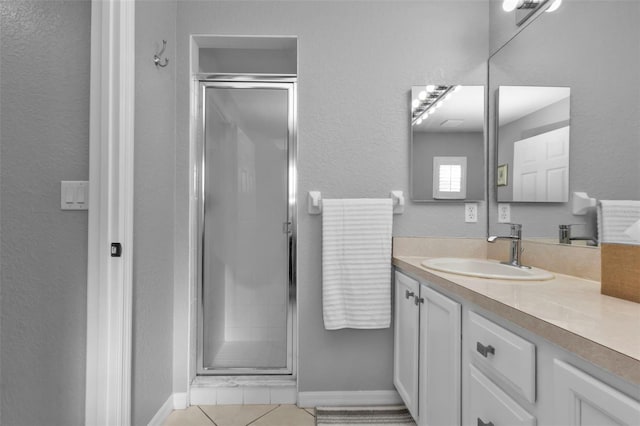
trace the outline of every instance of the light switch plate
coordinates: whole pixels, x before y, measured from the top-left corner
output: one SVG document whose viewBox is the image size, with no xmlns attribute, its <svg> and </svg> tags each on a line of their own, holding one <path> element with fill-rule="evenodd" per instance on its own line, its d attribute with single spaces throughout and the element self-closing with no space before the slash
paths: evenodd
<svg viewBox="0 0 640 426">
<path fill-rule="evenodd" d="M 88 181 L 61 181 L 61 210 L 88 210 L 89 195 L 88 188 Z"/>
</svg>

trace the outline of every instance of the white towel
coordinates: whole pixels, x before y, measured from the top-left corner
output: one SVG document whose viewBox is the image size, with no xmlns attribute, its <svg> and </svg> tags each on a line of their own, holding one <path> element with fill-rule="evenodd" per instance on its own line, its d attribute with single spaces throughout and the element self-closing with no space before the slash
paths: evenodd
<svg viewBox="0 0 640 426">
<path fill-rule="evenodd" d="M 392 199 L 322 199 L 322 267 L 323 289 L 323 313 L 325 328 L 331 330 L 346 328 L 373 329 L 390 327 L 391 315 L 391 251 L 392 229 Z"/>
<path fill-rule="evenodd" d="M 601 200 L 598 205 L 597 216 L 599 241 L 603 243 L 640 244 L 640 240 L 637 240 L 632 237 L 633 233 L 627 232 L 640 218 L 640 201 L 634 200 Z"/>
</svg>

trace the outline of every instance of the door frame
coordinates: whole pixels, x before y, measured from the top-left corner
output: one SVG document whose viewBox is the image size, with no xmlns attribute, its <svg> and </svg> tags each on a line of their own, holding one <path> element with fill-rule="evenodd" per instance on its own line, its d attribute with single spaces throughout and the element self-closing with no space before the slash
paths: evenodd
<svg viewBox="0 0 640 426">
<path fill-rule="evenodd" d="M 90 130 L 90 183 L 88 241 L 85 419 L 85 425 L 131 425 L 132 290 L 134 110 L 135 52 L 135 0 L 92 0 L 91 35 Z M 122 253 L 120 257 L 112 257 L 111 243 L 121 243 Z"/>
<path fill-rule="evenodd" d="M 196 177 L 194 198 L 198 200 L 195 215 L 195 263 L 196 271 L 192 274 L 196 281 L 195 295 L 198 301 L 196 311 L 196 323 L 191 325 L 196 333 L 195 358 L 195 369 L 197 375 L 235 375 L 239 374 L 258 375 L 280 375 L 295 376 L 296 342 L 296 323 L 295 319 L 296 293 L 296 264 L 297 218 L 296 214 L 297 150 L 297 116 L 297 78 L 288 76 L 273 76 L 235 75 L 231 78 L 226 75 L 206 75 L 193 82 L 197 85 L 196 93 L 197 109 L 193 145 L 196 157 L 194 164 L 195 169 L 192 174 Z M 288 237 L 287 241 L 288 275 L 287 328 L 287 354 L 286 367 L 279 369 L 234 368 L 209 370 L 203 367 L 202 350 L 203 332 L 202 327 L 204 304 L 202 296 L 202 270 L 203 266 L 201 256 L 204 241 L 205 161 L 205 112 L 206 90 L 212 87 L 245 89 L 260 88 L 286 90 L 288 103 L 287 120 L 287 186 L 286 190 L 287 204 Z"/>
</svg>

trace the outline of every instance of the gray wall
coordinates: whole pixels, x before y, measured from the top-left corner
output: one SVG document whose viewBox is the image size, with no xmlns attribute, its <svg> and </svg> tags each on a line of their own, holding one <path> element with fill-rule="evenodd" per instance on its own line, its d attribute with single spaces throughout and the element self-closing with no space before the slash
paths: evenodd
<svg viewBox="0 0 640 426">
<path fill-rule="evenodd" d="M 4 1 L 0 2 L 0 92 L 1 155 L 0 160 L 0 197 L 2 316 L 0 335 L 0 380 L 2 425 L 78 425 L 84 423 L 86 314 L 87 211 L 60 211 L 60 180 L 88 180 L 89 136 L 90 5 L 89 1 Z"/>
<path fill-rule="evenodd" d="M 413 189 L 412 198 L 419 200 L 433 200 L 433 157 L 438 156 L 462 156 L 467 157 L 467 182 L 466 200 L 480 200 L 484 198 L 486 184 L 485 177 L 484 157 L 485 153 L 484 134 L 481 130 L 480 132 L 414 132 L 413 136 L 412 165 L 412 171 L 413 177 L 412 181 Z"/>
<path fill-rule="evenodd" d="M 176 3 L 167 1 L 144 1 L 136 0 L 135 152 L 135 173 L 133 298 L 132 425 L 146 425 L 173 392 L 172 358 L 173 338 L 173 244 L 175 161 L 175 25 Z M 164 56 L 170 59 L 166 68 L 157 68 L 152 61 L 153 54 L 161 48 L 163 39 L 169 41 Z"/>
<path fill-rule="evenodd" d="M 176 391 L 184 391 L 187 383 L 184 355 L 187 338 L 188 214 L 189 34 L 254 35 L 299 35 L 298 242 L 299 383 L 300 391 L 392 390 L 392 330 L 357 330 L 325 331 L 322 323 L 321 290 L 321 217 L 308 215 L 305 209 L 308 190 L 320 190 L 326 198 L 357 197 L 387 197 L 390 190 L 399 189 L 409 195 L 409 100 L 407 94 L 412 85 L 436 81 L 445 83 L 463 81 L 469 84 L 484 84 L 488 46 L 488 22 L 487 3 L 482 1 L 376 2 L 346 1 L 337 2 L 317 1 L 283 2 L 276 1 L 208 2 L 185 1 L 178 4 L 177 44 L 178 54 L 177 93 L 175 289 L 176 317 Z M 458 204 L 420 205 L 408 202 L 404 215 L 394 217 L 394 235 L 485 236 L 482 216 L 477 224 L 464 224 L 464 207 Z"/>
<path fill-rule="evenodd" d="M 587 2 L 565 2 L 555 13 L 544 13 L 491 58 L 490 97 L 499 85 L 530 85 L 571 87 L 570 192 L 583 191 L 598 199 L 640 199 L 640 143 L 640 123 L 637 118 L 640 114 L 640 27 L 636 24 L 640 18 L 640 3 L 636 1 L 591 1 Z M 529 203 L 514 203 L 511 207 L 512 222 L 524 223 L 523 232 L 524 237 L 557 237 L 558 224 L 589 221 L 590 228 L 594 228 L 594 217 L 576 217 L 571 214 L 570 203 L 535 204 Z M 506 232 L 506 227 L 497 225 L 497 206 L 493 201 L 490 205 L 490 226 L 492 233 Z M 496 192 L 493 186 L 495 163 L 490 159 L 491 181 L 490 199 L 494 201 Z M 490 127 L 490 152 L 495 152 L 494 137 L 495 126 Z M 489 120 L 494 120 L 494 104 L 490 102 Z"/>
</svg>

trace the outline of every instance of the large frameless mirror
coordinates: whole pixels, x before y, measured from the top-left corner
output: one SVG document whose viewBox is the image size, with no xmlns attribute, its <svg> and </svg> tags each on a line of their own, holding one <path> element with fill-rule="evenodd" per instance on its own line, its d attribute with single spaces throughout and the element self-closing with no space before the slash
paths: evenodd
<svg viewBox="0 0 640 426">
<path fill-rule="evenodd" d="M 526 86 L 571 88 L 571 96 L 569 198 L 567 202 L 520 202 L 511 204 L 510 221 L 522 224 L 524 237 L 559 242 L 560 225 L 583 224 L 575 229 L 575 237 L 597 238 L 596 210 L 593 206 L 583 214 L 573 214 L 572 202 L 576 193 L 584 193 L 597 200 L 634 200 L 640 197 L 640 166 L 638 168 L 640 131 L 637 118 L 640 113 L 640 46 L 639 8 L 637 2 L 565 2 L 556 13 L 542 13 L 503 46 L 498 46 L 489 61 L 489 115 L 497 121 L 495 93 L 502 86 Z M 506 162 L 501 158 L 493 157 L 490 176 L 492 195 L 498 192 L 498 200 L 505 200 L 500 191 L 507 188 L 498 185 L 497 167 Z M 499 224 L 497 203 L 490 203 L 489 234 L 500 234 L 504 232 L 504 225 Z M 497 139 L 502 150 L 502 135 L 498 138 L 496 125 L 490 128 L 491 154 L 499 151 L 494 144 Z"/>
<path fill-rule="evenodd" d="M 413 86 L 411 90 L 411 199 L 416 202 L 484 200 L 485 172 L 484 154 L 485 150 L 484 119 L 484 86 L 434 85 Z"/>
</svg>

